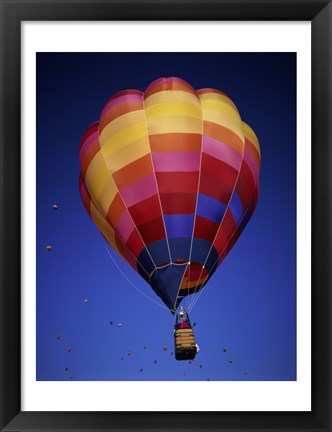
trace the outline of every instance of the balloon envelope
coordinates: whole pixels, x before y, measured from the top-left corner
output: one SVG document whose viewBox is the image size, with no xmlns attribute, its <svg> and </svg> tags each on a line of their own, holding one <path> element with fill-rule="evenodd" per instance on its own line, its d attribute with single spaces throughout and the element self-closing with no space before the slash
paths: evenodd
<svg viewBox="0 0 332 432">
<path fill-rule="evenodd" d="M 257 203 L 259 188 L 260 151 L 257 137 L 251 128 L 243 122 L 235 105 L 227 95 L 218 90 L 207 88 L 197 91 L 181 78 L 170 77 L 157 79 L 145 91 L 127 90 L 116 94 L 106 104 L 97 123 L 93 124 L 85 133 L 81 142 L 79 155 L 81 170 L 79 186 L 82 200 L 90 216 L 112 248 L 145 279 L 173 313 L 184 297 L 197 292 L 203 287 L 226 256 L 251 218 Z"/>
</svg>

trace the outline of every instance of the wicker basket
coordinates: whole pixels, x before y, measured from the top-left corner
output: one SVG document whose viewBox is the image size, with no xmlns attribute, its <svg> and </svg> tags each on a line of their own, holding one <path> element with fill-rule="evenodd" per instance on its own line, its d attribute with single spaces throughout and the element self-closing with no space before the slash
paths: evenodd
<svg viewBox="0 0 332 432">
<path fill-rule="evenodd" d="M 196 347 L 196 343 L 194 333 L 192 329 L 176 329 L 174 334 L 175 346 L 175 358 L 178 360 L 190 360 L 194 359 L 197 351 Z"/>
</svg>

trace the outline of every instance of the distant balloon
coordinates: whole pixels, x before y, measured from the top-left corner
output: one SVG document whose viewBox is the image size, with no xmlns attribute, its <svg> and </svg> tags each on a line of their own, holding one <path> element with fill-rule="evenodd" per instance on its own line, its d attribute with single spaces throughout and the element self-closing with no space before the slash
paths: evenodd
<svg viewBox="0 0 332 432">
<path fill-rule="evenodd" d="M 84 299 L 84 304 L 88 304 L 88 299 Z"/>
<path fill-rule="evenodd" d="M 227 352 L 227 349 L 225 348 L 224 347 L 223 352 Z"/>
<path fill-rule="evenodd" d="M 59 340 L 62 338 L 62 334 L 58 333 L 56 336 L 56 339 Z"/>
<path fill-rule="evenodd" d="M 168 349 L 167 345 L 166 347 L 165 345 L 163 348 L 164 351 L 167 351 Z"/>
<path fill-rule="evenodd" d="M 113 325 L 113 321 L 110 321 L 110 325 Z"/>
<path fill-rule="evenodd" d="M 53 206 L 52 206 L 54 210 L 57 210 L 58 209 L 58 205 L 57 204 L 53 204 Z"/>
<path fill-rule="evenodd" d="M 47 244 L 46 249 L 47 251 L 51 251 L 52 250 L 52 246 L 48 245 Z"/>
<path fill-rule="evenodd" d="M 111 247 L 141 275 L 173 313 L 185 296 L 197 294 L 208 281 L 233 247 L 252 216 L 256 206 L 259 191 L 260 151 L 258 140 L 253 130 L 242 120 L 235 104 L 224 92 L 210 88 L 196 90 L 184 80 L 176 77 L 158 79 L 150 84 L 145 91 L 131 90 L 121 91 L 110 98 L 101 113 L 99 120 L 88 129 L 81 140 L 79 157 L 81 170 L 79 185 L 82 201 L 89 215 Z"/>
<path fill-rule="evenodd" d="M 129 357 L 130 355 L 131 357 L 131 352 L 130 351 L 127 353 Z"/>
<path fill-rule="evenodd" d="M 141 367 L 140 372 L 143 372 L 143 369 Z"/>
<path fill-rule="evenodd" d="M 154 360 L 154 364 L 157 364 L 157 360 Z"/>
<path fill-rule="evenodd" d="M 68 347 L 70 348 L 67 348 L 67 352 L 69 353 L 72 352 L 72 348 Z"/>
<path fill-rule="evenodd" d="M 233 362 L 233 360 L 230 359 L 229 362 L 231 365 Z"/>
<path fill-rule="evenodd" d="M 69 367 L 65 368 L 65 372 L 66 371 L 70 370 L 67 368 Z"/>
<path fill-rule="evenodd" d="M 122 327 L 122 323 L 119 323 L 118 326 L 120 329 Z"/>
</svg>

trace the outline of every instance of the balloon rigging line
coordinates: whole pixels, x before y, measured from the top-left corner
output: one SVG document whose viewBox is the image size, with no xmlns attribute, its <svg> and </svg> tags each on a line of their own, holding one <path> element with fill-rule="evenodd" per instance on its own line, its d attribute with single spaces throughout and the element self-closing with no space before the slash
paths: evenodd
<svg viewBox="0 0 332 432">
<path fill-rule="evenodd" d="M 230 207 L 231 202 L 237 186 L 241 171 L 243 163 L 245 150 L 246 147 L 245 138 L 244 139 L 243 151 L 242 156 L 241 163 L 238 171 L 236 180 L 234 183 L 233 189 L 231 195 L 229 199 L 224 213 L 213 240 L 211 243 L 211 245 L 206 258 L 203 265 L 198 281 L 199 281 L 201 277 L 204 268 L 212 251 L 213 245 L 217 237 L 226 215 L 227 211 Z M 198 286 L 198 282 L 197 283 L 194 292 L 195 295 L 197 287 Z"/>
<path fill-rule="evenodd" d="M 249 206 L 246 211 L 243 215 L 239 223 L 234 231 L 232 235 L 225 246 L 221 252 L 218 256 L 217 260 L 214 263 L 212 267 L 213 268 L 214 266 L 218 261 L 220 257 L 223 253 L 229 244 L 236 232 L 240 225 L 242 221 L 245 217 L 249 210 Z M 207 278 L 206 278 L 201 287 L 199 292 L 196 293 L 198 294 L 196 297 L 192 302 L 192 304 L 190 310 L 191 311 L 197 303 L 197 302 L 200 297 L 202 293 L 203 287 L 205 288 L 207 282 Z"/>
<path fill-rule="evenodd" d="M 105 248 L 108 254 L 112 260 L 114 264 L 119 271 L 128 282 L 139 292 L 145 297 L 160 307 L 165 308 L 163 309 L 169 310 L 168 308 L 162 305 L 154 300 L 148 296 L 133 284 L 123 272 L 113 258 L 106 245 Z"/>
<path fill-rule="evenodd" d="M 203 151 L 203 145 L 204 127 L 203 112 L 201 99 L 200 98 L 198 94 L 198 97 L 201 109 L 202 117 L 201 125 L 202 129 L 201 140 L 200 154 L 199 173 L 197 189 L 196 202 L 194 215 L 194 219 L 192 232 L 191 239 L 189 257 L 188 278 L 187 293 L 187 297 L 189 297 L 189 290 L 190 276 L 191 268 L 190 266 L 192 251 L 194 235 L 195 228 L 197 216 L 197 211 L 199 194 L 201 178 L 202 157 Z M 188 306 L 189 308 L 189 303 Z"/>
<path fill-rule="evenodd" d="M 165 235 L 166 242 L 168 250 L 170 262 L 172 262 L 172 257 L 171 255 L 166 226 L 164 218 L 163 210 L 161 201 L 159 188 L 155 171 L 155 169 L 153 161 L 152 152 L 149 134 L 147 123 L 146 115 L 145 111 L 144 94 L 142 94 L 143 116 L 144 114 L 145 123 L 146 127 L 147 139 L 149 144 L 150 152 L 149 151 L 155 181 L 160 208 L 162 218 L 164 227 Z"/>
</svg>

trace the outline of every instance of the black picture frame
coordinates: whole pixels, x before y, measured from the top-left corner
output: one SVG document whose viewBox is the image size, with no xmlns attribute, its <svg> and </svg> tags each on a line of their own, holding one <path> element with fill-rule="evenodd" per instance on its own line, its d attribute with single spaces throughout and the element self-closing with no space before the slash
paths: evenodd
<svg viewBox="0 0 332 432">
<path fill-rule="evenodd" d="M 1 166 L 1 259 L 0 263 L 1 287 L 1 339 L 0 356 L 1 366 L 0 407 L 1 411 L 0 424 L 1 431 L 164 431 L 172 430 L 185 431 L 332 431 L 331 388 L 332 373 L 331 242 L 331 146 L 332 58 L 331 54 L 332 8 L 331 0 L 188 0 L 168 1 L 56 0 L 0 0 L 1 30 L 1 152 L 0 156 Z M 125 20 L 218 20 L 311 21 L 312 26 L 312 368 L 312 412 L 21 412 L 21 191 L 21 159 L 20 136 L 21 108 L 21 21 L 87 21 Z"/>
</svg>

